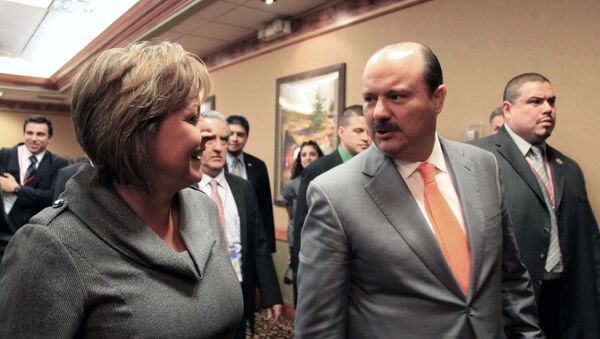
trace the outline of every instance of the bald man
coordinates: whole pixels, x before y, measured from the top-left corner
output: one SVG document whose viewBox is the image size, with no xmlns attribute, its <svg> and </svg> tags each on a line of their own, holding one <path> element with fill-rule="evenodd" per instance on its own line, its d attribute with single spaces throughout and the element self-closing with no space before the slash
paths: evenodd
<svg viewBox="0 0 600 339">
<path fill-rule="evenodd" d="M 380 49 L 369 60 L 363 72 L 363 110 L 375 144 L 349 161 L 314 179 L 308 189 L 309 212 L 302 231 L 298 278 L 299 291 L 295 335 L 299 338 L 544 338 L 537 324 L 535 301 L 528 273 L 519 259 L 512 228 L 504 207 L 495 158 L 492 154 L 472 146 L 445 140 L 436 133 L 437 116 L 442 110 L 447 90 L 443 82 L 442 71 L 437 58 L 429 48 L 416 43 L 400 43 Z"/>
</svg>

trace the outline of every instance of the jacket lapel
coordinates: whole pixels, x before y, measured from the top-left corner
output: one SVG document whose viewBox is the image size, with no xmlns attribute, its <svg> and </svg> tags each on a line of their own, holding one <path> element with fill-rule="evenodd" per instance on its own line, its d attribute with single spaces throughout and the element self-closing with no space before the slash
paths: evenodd
<svg viewBox="0 0 600 339">
<path fill-rule="evenodd" d="M 494 137 L 494 139 L 498 153 L 507 160 L 507 161 L 515 170 L 531 189 L 542 203 L 545 207 L 545 200 L 538 182 L 531 168 L 504 127 L 501 127 Z"/>
<path fill-rule="evenodd" d="M 564 190 L 564 169 L 563 162 L 558 153 L 551 147 L 548 144 L 546 147 L 548 160 L 550 164 L 552 172 L 552 176 L 554 188 L 555 202 L 555 210 L 558 210 L 562 201 L 562 198 Z"/>
<path fill-rule="evenodd" d="M 19 164 L 18 149 L 18 145 L 10 150 L 11 154 L 6 169 L 7 172 L 11 173 L 18 183 L 20 183 L 20 175 Z"/>
<path fill-rule="evenodd" d="M 240 232 L 242 249 L 247 248 L 247 226 L 248 220 L 246 220 L 247 213 L 246 212 L 246 207 L 244 203 L 244 193 L 237 184 L 236 185 L 234 179 L 229 178 L 233 175 L 226 174 L 225 177 L 228 184 L 231 190 L 237 209 L 240 220 Z"/>
<path fill-rule="evenodd" d="M 244 151 L 244 158 L 247 180 L 253 183 L 254 183 L 255 175 L 254 169 L 253 167 L 253 163 L 250 158 L 250 156 L 246 153 Z"/>
<path fill-rule="evenodd" d="M 365 190 L 396 231 L 430 271 L 434 273 L 445 286 L 458 296 L 462 296 L 462 292 L 457 284 L 443 255 L 434 234 L 431 231 L 416 202 L 391 159 L 379 151 L 375 146 L 371 146 L 367 151 L 362 173 L 372 178 L 365 186 Z"/>
<path fill-rule="evenodd" d="M 474 172 L 471 160 L 462 152 L 448 144 L 444 139 L 440 137 L 440 141 L 453 181 L 454 186 L 460 201 L 465 223 L 465 228 L 468 238 L 471 255 L 470 291 L 472 291 L 473 286 L 477 286 L 477 281 L 482 263 L 484 246 L 484 219 L 483 210 L 480 204 L 481 198 L 480 186 Z"/>
</svg>

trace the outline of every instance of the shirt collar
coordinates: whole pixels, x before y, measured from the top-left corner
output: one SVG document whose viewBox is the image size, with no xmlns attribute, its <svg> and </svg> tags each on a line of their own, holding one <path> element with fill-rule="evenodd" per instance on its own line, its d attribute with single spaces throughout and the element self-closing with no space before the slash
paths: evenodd
<svg viewBox="0 0 600 339">
<path fill-rule="evenodd" d="M 434 145 L 432 152 L 425 162 L 433 164 L 436 168 L 442 172 L 448 173 L 447 167 L 444 156 L 438 136 L 436 131 Z M 393 159 L 394 162 L 398 170 L 403 178 L 407 178 L 411 176 L 422 162 L 409 162 L 397 159 Z"/>
<path fill-rule="evenodd" d="M 23 145 L 18 146 L 22 148 L 22 151 L 23 159 L 29 159 L 31 155 L 33 155 L 23 143 Z M 35 155 L 38 161 L 37 160 L 38 167 L 41 162 L 46 152 L 46 150 L 43 151 Z"/>
<path fill-rule="evenodd" d="M 244 155 L 242 151 L 237 157 L 232 154 L 229 152 L 227 152 L 226 159 L 227 164 L 228 168 L 232 168 L 234 160 L 237 158 L 239 159 L 242 165 L 244 165 Z"/>
<path fill-rule="evenodd" d="M 224 169 L 222 169 L 214 178 L 206 174 L 203 174 L 202 178 L 199 184 L 200 188 L 202 188 L 210 185 L 211 180 L 216 180 L 218 185 L 222 187 L 226 187 L 224 186 L 225 178 L 224 173 Z"/>
<path fill-rule="evenodd" d="M 342 148 L 341 144 L 339 144 L 337 150 L 343 162 L 345 162 L 349 160 L 353 157 L 352 154 L 351 154 Z"/>
<path fill-rule="evenodd" d="M 524 157 L 525 157 L 531 148 L 532 144 L 527 141 L 510 129 L 508 125 L 504 123 L 504 126 L 506 129 L 509 135 L 515 143 L 517 147 Z M 540 146 L 545 152 L 545 148 L 546 144 L 544 143 Z"/>
</svg>

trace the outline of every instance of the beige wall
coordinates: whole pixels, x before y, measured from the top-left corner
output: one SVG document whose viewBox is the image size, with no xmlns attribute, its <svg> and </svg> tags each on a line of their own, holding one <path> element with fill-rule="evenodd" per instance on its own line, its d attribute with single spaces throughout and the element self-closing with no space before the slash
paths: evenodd
<svg viewBox="0 0 600 339">
<path fill-rule="evenodd" d="M 70 115 L 58 115 L 53 114 L 45 116 L 52 121 L 53 129 L 53 136 L 48 147 L 50 151 L 65 157 L 75 158 L 84 154 L 77 143 L 71 121 Z M 23 120 L 36 112 L 26 113 L 20 113 L 0 111 L 0 147 L 12 147 L 19 142 L 23 142 Z"/>
<path fill-rule="evenodd" d="M 592 147 L 598 139 L 597 130 L 600 126 L 600 113 L 596 107 L 597 82 L 600 77 L 600 24 L 600 2 L 596 0 L 563 1 L 557 0 L 435 0 L 340 30 L 216 71 L 212 74 L 214 79 L 217 110 L 227 115 L 235 113 L 246 115 L 251 122 L 251 132 L 247 150 L 265 160 L 268 166 L 272 183 L 274 179 L 275 101 L 275 84 L 277 78 L 342 62 L 347 63 L 346 104 L 361 103 L 361 72 L 365 62 L 374 51 L 387 44 L 407 40 L 422 42 L 430 46 L 439 57 L 445 73 L 445 82 L 449 88 L 445 108 L 439 120 L 438 131 L 448 138 L 460 140 L 464 126 L 471 123 L 484 124 L 484 134 L 489 134 L 487 120 L 489 112 L 500 104 L 503 86 L 514 75 L 529 71 L 540 72 L 550 78 L 554 85 L 558 98 L 558 126 L 548 142 L 578 161 L 586 175 L 588 192 L 596 215 L 600 215 L 600 172 L 593 169 L 600 156 L 600 147 Z M 287 217 L 283 208 L 275 208 L 276 226 L 282 228 L 286 227 Z M 282 270 L 287 256 L 279 253 L 276 258 L 278 270 Z M 290 289 L 284 289 L 285 298 L 290 300 Z"/>
<path fill-rule="evenodd" d="M 506 81 L 518 73 L 532 71 L 543 73 L 551 79 L 558 96 L 558 126 L 548 142 L 579 162 L 586 176 L 588 190 L 596 216 L 600 213 L 600 172 L 594 170 L 595 161 L 600 158 L 600 147 L 592 147 L 599 139 L 596 131 L 600 126 L 600 114 L 594 105 L 600 77 L 600 26 L 597 22 L 600 17 L 600 2 L 596 0 L 564 1 L 560 0 L 435 0 L 430 2 L 390 14 L 284 48 L 214 72 L 214 79 L 217 110 L 227 115 L 235 113 L 246 115 L 251 122 L 251 132 L 247 150 L 263 159 L 267 163 L 272 183 L 274 179 L 275 101 L 275 83 L 277 78 L 342 62 L 347 64 L 346 105 L 360 103 L 362 67 L 370 55 L 379 48 L 392 42 L 408 40 L 421 42 L 430 46 L 440 59 L 449 91 L 444 111 L 440 117 L 438 131 L 448 138 L 460 140 L 464 126 L 471 123 L 483 123 L 485 135 L 489 133 L 487 118 L 490 111 L 501 103 L 501 92 Z M 55 135 L 49 148 L 59 154 L 73 157 L 83 154 L 75 141 L 69 116 L 51 116 L 55 129 Z M 0 112 L 0 147 L 10 147 L 22 139 L 22 122 L 26 114 Z M 283 274 L 287 260 L 286 245 L 280 242 L 275 258 L 279 274 Z M 288 219 L 283 208 L 275 208 L 276 226 L 284 229 Z M 291 300 L 291 290 L 285 287 L 284 294 L 287 300 Z"/>
</svg>

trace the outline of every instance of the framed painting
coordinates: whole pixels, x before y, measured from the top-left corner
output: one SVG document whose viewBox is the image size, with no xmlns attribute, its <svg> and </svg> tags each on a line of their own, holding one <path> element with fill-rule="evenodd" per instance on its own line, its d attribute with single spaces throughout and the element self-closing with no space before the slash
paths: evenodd
<svg viewBox="0 0 600 339">
<path fill-rule="evenodd" d="M 301 144 L 306 141 L 313 140 L 318 144 L 325 154 L 330 153 L 336 149 L 338 142 L 337 137 L 338 118 L 343 111 L 345 102 L 345 63 L 334 65 L 280 78 L 276 82 L 276 123 L 275 186 L 274 190 L 275 204 L 279 206 L 286 205 L 282 193 L 284 187 L 291 177 L 295 159 Z"/>
</svg>

